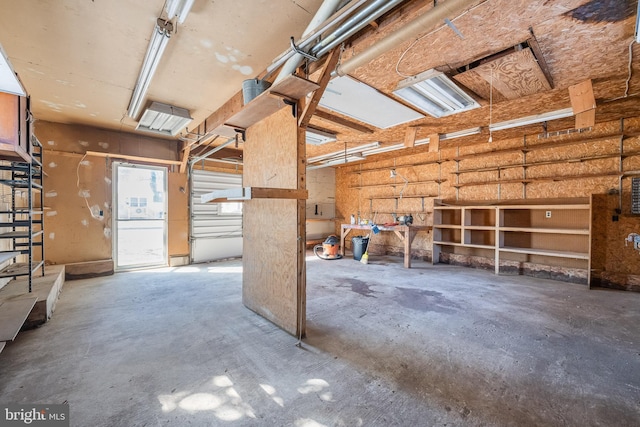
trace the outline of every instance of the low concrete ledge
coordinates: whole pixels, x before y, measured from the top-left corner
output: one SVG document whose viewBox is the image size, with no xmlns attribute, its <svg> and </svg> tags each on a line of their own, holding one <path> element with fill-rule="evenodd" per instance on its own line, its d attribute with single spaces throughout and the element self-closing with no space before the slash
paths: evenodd
<svg viewBox="0 0 640 427">
<path fill-rule="evenodd" d="M 84 261 L 86 262 L 70 263 L 65 265 L 65 280 L 73 280 L 89 278 L 112 275 L 114 274 L 114 264 L 113 259 L 104 259 L 106 260 Z"/>
</svg>

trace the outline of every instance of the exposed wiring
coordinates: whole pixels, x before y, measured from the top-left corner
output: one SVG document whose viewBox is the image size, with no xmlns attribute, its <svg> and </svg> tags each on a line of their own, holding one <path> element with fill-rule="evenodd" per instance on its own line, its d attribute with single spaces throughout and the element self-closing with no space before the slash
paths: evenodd
<svg viewBox="0 0 640 427">
<path fill-rule="evenodd" d="M 627 78 L 625 82 L 625 92 L 623 96 L 615 97 L 616 98 L 607 99 L 601 102 L 606 103 L 611 102 L 630 97 L 634 97 L 640 95 L 640 91 L 629 95 L 630 83 L 633 72 L 632 62 L 633 60 L 633 46 L 636 41 L 634 39 L 630 42 L 628 50 L 629 51 L 628 70 L 628 74 Z"/>
<path fill-rule="evenodd" d="M 78 163 L 76 171 L 77 176 L 77 180 L 76 185 L 78 189 L 81 196 L 84 200 L 88 210 L 92 218 L 99 220 L 100 220 L 104 219 L 99 215 L 98 216 L 94 215 L 93 211 L 88 202 L 88 198 L 85 193 L 80 187 L 80 177 L 79 173 L 80 167 L 84 160 L 87 156 L 86 152 Z"/>
<path fill-rule="evenodd" d="M 395 70 L 398 75 L 404 78 L 414 77 L 412 75 L 407 75 L 403 73 L 399 69 L 399 67 L 406 54 L 420 41 L 424 38 L 429 36 L 439 31 L 444 28 L 450 28 L 448 24 L 444 23 L 445 24 L 435 29 L 430 32 L 419 37 L 412 42 L 403 52 L 400 56 L 396 64 Z M 450 22 L 453 22 L 486 3 L 489 0 L 485 0 L 480 3 L 464 12 L 450 20 Z"/>
<path fill-rule="evenodd" d="M 632 77 L 633 70 L 632 66 L 633 54 L 633 44 L 635 43 L 635 39 L 633 39 L 629 45 L 629 52 L 628 71 L 628 75 L 627 79 L 625 83 L 625 92 L 624 97 L 627 97 L 629 91 L 630 81 Z"/>
</svg>

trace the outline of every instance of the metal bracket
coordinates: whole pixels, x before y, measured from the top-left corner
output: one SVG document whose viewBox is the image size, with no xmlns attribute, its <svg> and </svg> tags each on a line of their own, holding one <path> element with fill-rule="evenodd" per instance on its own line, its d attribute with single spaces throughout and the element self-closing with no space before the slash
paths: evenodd
<svg viewBox="0 0 640 427">
<path fill-rule="evenodd" d="M 294 118 L 297 118 L 298 114 L 297 101 L 290 100 L 285 98 L 283 98 L 283 101 L 286 105 L 290 105 L 292 108 L 292 114 Z"/>
<path fill-rule="evenodd" d="M 241 135 L 243 143 L 244 142 L 246 142 L 246 129 L 238 128 L 233 128 L 233 129 L 236 133 Z"/>
<path fill-rule="evenodd" d="M 309 60 L 314 61 L 314 62 L 318 60 L 318 58 L 302 50 L 297 46 L 296 47 L 293 35 L 290 39 L 290 41 L 291 49 L 298 54 Z"/>
</svg>

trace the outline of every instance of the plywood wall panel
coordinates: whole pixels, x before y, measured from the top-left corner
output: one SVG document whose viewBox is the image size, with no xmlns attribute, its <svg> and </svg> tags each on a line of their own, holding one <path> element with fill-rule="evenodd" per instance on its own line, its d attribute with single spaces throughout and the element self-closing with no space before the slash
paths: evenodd
<svg viewBox="0 0 640 427">
<path fill-rule="evenodd" d="M 243 231 L 244 235 L 243 254 L 243 303 L 248 307 L 292 334 L 296 334 L 297 304 L 296 255 L 297 247 L 297 223 L 294 219 L 298 201 L 288 200 L 257 199 L 245 202 Z"/>
<path fill-rule="evenodd" d="M 188 255 L 190 250 L 189 245 L 189 222 L 188 209 L 189 203 L 188 178 L 186 174 L 182 174 L 175 172 L 170 172 L 168 175 L 168 205 L 168 255 Z"/>
<path fill-rule="evenodd" d="M 112 258 L 111 199 L 112 195 L 110 166 L 105 159 L 82 159 L 82 155 L 70 155 L 66 153 L 47 152 L 44 161 L 44 170 L 47 174 L 44 180 L 44 203 L 47 208 L 44 219 L 45 234 L 44 239 L 46 260 L 52 263 L 59 264 L 107 259 Z M 93 217 L 87 205 L 97 211 L 103 210 L 103 217 Z"/>
<path fill-rule="evenodd" d="M 305 333 L 298 329 L 300 310 L 305 308 L 298 303 L 306 296 L 300 295 L 299 280 L 299 238 L 304 239 L 304 233 L 299 236 L 299 231 L 305 229 L 304 224 L 297 224 L 301 208 L 304 219 L 305 203 L 299 204 L 297 200 L 261 199 L 251 199 L 244 202 L 243 247 L 243 304 L 292 334 Z M 249 128 L 245 144 L 243 186 L 299 189 L 298 162 L 298 131 L 296 119 L 291 115 L 291 109 L 287 107 Z"/>
</svg>

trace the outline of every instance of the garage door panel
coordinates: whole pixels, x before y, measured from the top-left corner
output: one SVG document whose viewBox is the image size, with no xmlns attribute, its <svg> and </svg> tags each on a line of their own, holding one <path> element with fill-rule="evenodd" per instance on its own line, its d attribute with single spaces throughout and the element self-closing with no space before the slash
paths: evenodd
<svg viewBox="0 0 640 427">
<path fill-rule="evenodd" d="M 191 254 L 192 262 L 196 263 L 241 256 L 242 252 L 242 214 L 220 214 L 220 203 L 201 203 L 201 196 L 215 190 L 238 188 L 242 186 L 242 175 L 206 171 L 194 170 L 191 175 Z"/>
</svg>

